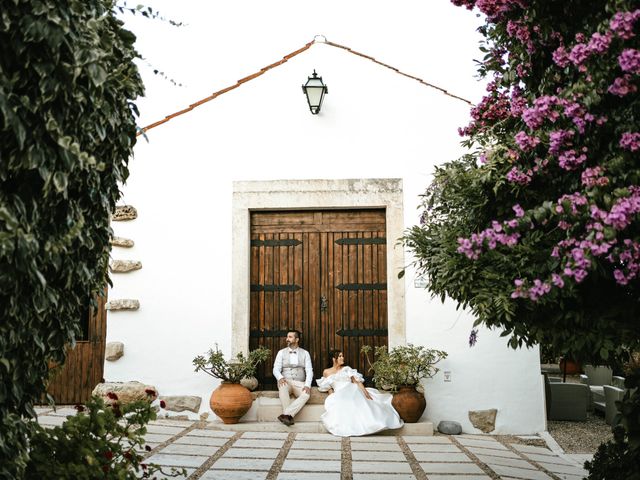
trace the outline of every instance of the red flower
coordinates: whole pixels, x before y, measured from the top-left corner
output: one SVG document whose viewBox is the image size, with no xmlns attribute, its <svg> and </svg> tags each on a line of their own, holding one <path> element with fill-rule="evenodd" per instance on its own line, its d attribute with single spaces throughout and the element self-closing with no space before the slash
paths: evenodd
<svg viewBox="0 0 640 480">
<path fill-rule="evenodd" d="M 157 394 L 155 390 L 153 389 L 145 389 L 145 393 L 150 396 L 156 396 Z"/>
<path fill-rule="evenodd" d="M 108 392 L 107 395 L 108 398 L 112 400 L 118 400 L 118 396 L 114 393 L 112 392 Z"/>
<path fill-rule="evenodd" d="M 109 450 L 104 452 L 104 456 L 107 460 L 111 460 L 113 457 L 113 452 Z"/>
<path fill-rule="evenodd" d="M 167 408 L 166 407 L 166 402 L 163 400 L 161 400 L 160 403 L 160 407 L 163 409 Z"/>
</svg>

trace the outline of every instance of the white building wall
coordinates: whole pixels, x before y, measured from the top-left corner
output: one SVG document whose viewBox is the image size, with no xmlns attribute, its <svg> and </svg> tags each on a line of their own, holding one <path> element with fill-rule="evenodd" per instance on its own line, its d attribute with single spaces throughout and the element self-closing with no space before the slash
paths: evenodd
<svg viewBox="0 0 640 480">
<path fill-rule="evenodd" d="M 143 269 L 125 274 L 113 274 L 109 298 L 139 298 L 140 311 L 108 313 L 107 341 L 123 341 L 126 354 L 116 362 L 105 362 L 105 378 L 109 381 L 137 380 L 155 385 L 162 395 L 202 395 L 201 412 L 209 411 L 208 398 L 217 382 L 202 373 L 193 373 L 192 358 L 217 343 L 226 353 L 232 351 L 232 186 L 234 181 L 305 179 L 402 178 L 404 191 L 404 226 L 418 223 L 418 204 L 434 166 L 462 154 L 456 129 L 469 121 L 469 106 L 368 61 L 320 43 L 283 65 L 197 109 L 148 132 L 148 142 L 140 139 L 130 166 L 131 176 L 123 190 L 123 204 L 133 205 L 138 211 L 137 220 L 112 223 L 115 235 L 133 239 L 136 245 L 130 249 L 113 247 L 112 258 L 141 260 Z M 498 408 L 495 433 L 529 433 L 545 429 L 538 349 L 511 351 L 498 333 L 480 329 L 478 345 L 470 349 L 467 340 L 474 319 L 449 304 L 430 299 L 426 290 L 414 286 L 415 275 L 409 270 L 405 278 L 406 341 L 448 351 L 450 357 L 440 364 L 441 369 L 451 372 L 451 382 L 445 382 L 442 372 L 426 382 L 427 409 L 424 417 L 436 423 L 443 419 L 460 421 L 467 432 L 475 432 L 466 415 L 469 410 Z M 150 104 L 141 125 L 154 121 L 244 77 L 300 46 L 291 40 L 283 50 L 280 43 L 240 62 L 230 78 L 228 70 L 204 92 L 181 92 L 181 103 L 170 97 L 162 110 L 164 86 L 152 88 L 140 108 Z M 321 115 L 310 115 L 300 86 L 315 68 L 330 88 Z M 397 43 L 397 51 L 419 57 L 423 51 L 413 45 Z M 376 55 L 364 41 L 356 49 Z M 471 23 L 465 12 L 459 8 L 462 22 Z M 393 57 L 393 47 L 386 45 L 386 57 Z M 478 90 L 475 86 L 468 90 L 478 101 Z M 380 58 L 392 64 L 394 58 Z M 428 77 L 428 71 L 414 73 Z"/>
</svg>

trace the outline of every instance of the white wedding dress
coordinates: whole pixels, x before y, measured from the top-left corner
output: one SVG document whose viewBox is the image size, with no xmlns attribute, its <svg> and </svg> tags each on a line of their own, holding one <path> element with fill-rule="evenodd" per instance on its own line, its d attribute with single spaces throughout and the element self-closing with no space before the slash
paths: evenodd
<svg viewBox="0 0 640 480">
<path fill-rule="evenodd" d="M 367 399 L 357 385 L 351 382 L 351 377 L 355 377 L 356 381 L 363 382 L 363 377 L 358 371 L 349 367 L 344 367 L 336 373 L 316 380 L 320 391 L 326 391 L 333 387 L 334 393 L 328 396 L 324 403 L 325 411 L 322 415 L 321 419 L 326 429 L 334 435 L 344 437 L 372 434 L 387 429 L 396 429 L 402 427 L 403 423 L 398 414 L 391 404 L 392 396 L 371 388 L 366 388 L 373 400 Z"/>
</svg>

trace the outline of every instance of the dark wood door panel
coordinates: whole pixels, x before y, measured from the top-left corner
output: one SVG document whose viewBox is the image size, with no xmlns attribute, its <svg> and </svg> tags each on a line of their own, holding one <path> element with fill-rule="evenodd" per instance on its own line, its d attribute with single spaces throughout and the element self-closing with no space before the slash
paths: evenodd
<svg viewBox="0 0 640 480">
<path fill-rule="evenodd" d="M 272 350 L 272 359 L 284 345 L 284 337 L 289 327 L 302 331 L 302 346 L 311 353 L 315 376 L 319 376 L 330 363 L 329 350 L 337 348 L 345 352 L 347 364 L 366 374 L 366 368 L 360 355 L 360 347 L 365 344 L 375 346 L 387 344 L 386 265 L 385 211 L 377 209 L 361 210 L 251 212 L 250 333 L 250 349 L 262 344 Z M 275 388 L 271 362 L 260 367 L 258 376 L 263 388 Z"/>
<path fill-rule="evenodd" d="M 84 403 L 89 399 L 94 388 L 103 378 L 106 337 L 106 311 L 104 307 L 106 300 L 106 291 L 104 296 L 97 296 L 97 308 L 92 308 L 87 313 L 88 326 L 83 329 L 86 333 L 87 337 L 78 341 L 73 349 L 69 349 L 64 365 L 51 365 L 51 377 L 46 391 L 52 395 L 58 405 Z"/>
</svg>

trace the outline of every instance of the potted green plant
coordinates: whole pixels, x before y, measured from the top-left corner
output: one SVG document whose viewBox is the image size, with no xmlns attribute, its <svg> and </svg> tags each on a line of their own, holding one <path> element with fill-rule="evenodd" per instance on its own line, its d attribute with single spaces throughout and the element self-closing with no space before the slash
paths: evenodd
<svg viewBox="0 0 640 480">
<path fill-rule="evenodd" d="M 252 402 L 252 396 L 249 390 L 239 382 L 244 378 L 254 376 L 258 364 L 268 358 L 271 352 L 268 348 L 262 346 L 252 351 L 246 356 L 241 352 L 229 361 L 226 360 L 223 353 L 216 343 L 215 350 L 211 349 L 204 355 L 198 355 L 193 360 L 196 372 L 201 371 L 215 378 L 222 380 L 220 384 L 212 393 L 210 400 L 210 406 L 213 412 L 227 424 L 235 424 L 250 409 Z"/>
<path fill-rule="evenodd" d="M 414 423 L 418 421 L 426 407 L 426 401 L 423 394 L 416 389 L 423 378 L 432 378 L 439 370 L 435 365 L 447 356 L 446 352 L 409 344 L 405 346 L 397 346 L 388 351 L 387 346 L 375 347 L 373 363 L 368 355 L 372 350 L 370 346 L 363 346 L 361 351 L 366 357 L 369 369 L 374 374 L 373 379 L 376 387 L 393 392 L 392 404 L 404 421 L 408 423 Z"/>
</svg>

